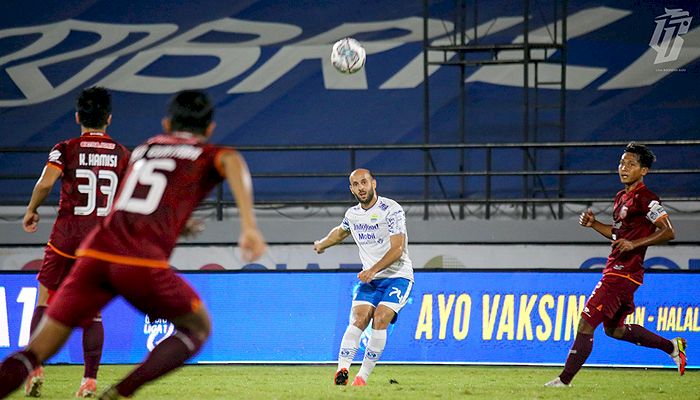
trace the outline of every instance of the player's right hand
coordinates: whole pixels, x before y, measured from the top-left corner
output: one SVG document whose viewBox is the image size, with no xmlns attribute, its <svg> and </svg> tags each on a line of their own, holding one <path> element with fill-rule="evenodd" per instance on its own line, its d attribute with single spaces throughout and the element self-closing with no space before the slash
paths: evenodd
<svg viewBox="0 0 700 400">
<path fill-rule="evenodd" d="M 23 221 L 23 228 L 25 232 L 32 233 L 36 232 L 38 227 L 38 223 L 40 219 L 39 214 L 36 212 L 27 211 L 24 216 Z"/>
<path fill-rule="evenodd" d="M 324 253 L 325 249 L 321 246 L 321 242 L 318 240 L 317 239 L 314 243 L 314 250 L 317 254 L 321 254 Z"/>
<path fill-rule="evenodd" d="M 591 227 L 595 221 L 595 216 L 590 208 L 585 212 L 581 213 L 579 220 L 579 224 L 585 227 Z"/>
<path fill-rule="evenodd" d="M 241 232 L 238 243 L 244 260 L 250 262 L 258 259 L 266 251 L 267 245 L 264 238 L 258 229 L 246 229 Z"/>
</svg>

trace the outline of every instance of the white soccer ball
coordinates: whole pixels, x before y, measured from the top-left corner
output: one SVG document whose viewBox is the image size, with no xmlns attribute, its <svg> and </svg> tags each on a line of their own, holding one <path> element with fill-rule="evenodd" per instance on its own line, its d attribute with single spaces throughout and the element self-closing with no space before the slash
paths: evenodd
<svg viewBox="0 0 700 400">
<path fill-rule="evenodd" d="M 360 70 L 364 67 L 366 59 L 366 52 L 360 42 L 352 38 L 345 38 L 336 42 L 333 46 L 331 56 L 331 63 L 337 70 L 343 73 L 350 74 L 354 73 Z"/>
</svg>

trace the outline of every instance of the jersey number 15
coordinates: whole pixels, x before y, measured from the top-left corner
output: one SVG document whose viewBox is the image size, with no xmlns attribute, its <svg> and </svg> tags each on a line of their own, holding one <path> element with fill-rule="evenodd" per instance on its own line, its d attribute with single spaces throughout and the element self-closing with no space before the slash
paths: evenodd
<svg viewBox="0 0 700 400">
<path fill-rule="evenodd" d="M 153 213 L 157 208 L 162 198 L 167 185 L 167 176 L 160 171 L 173 171 L 177 165 L 174 159 L 140 159 L 134 163 L 126 181 L 121 191 L 120 197 L 115 205 L 115 209 L 146 215 Z M 149 187 L 145 198 L 137 198 L 133 197 L 137 184 Z"/>
</svg>

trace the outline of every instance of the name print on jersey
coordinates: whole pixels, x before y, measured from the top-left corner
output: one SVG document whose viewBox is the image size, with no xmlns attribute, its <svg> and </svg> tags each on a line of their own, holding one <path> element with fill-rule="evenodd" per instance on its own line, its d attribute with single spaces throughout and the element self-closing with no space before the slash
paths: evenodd
<svg viewBox="0 0 700 400">
<path fill-rule="evenodd" d="M 118 156 L 113 154 L 91 154 L 79 153 L 79 162 L 80 166 L 101 167 L 117 167 L 118 163 Z"/>
</svg>

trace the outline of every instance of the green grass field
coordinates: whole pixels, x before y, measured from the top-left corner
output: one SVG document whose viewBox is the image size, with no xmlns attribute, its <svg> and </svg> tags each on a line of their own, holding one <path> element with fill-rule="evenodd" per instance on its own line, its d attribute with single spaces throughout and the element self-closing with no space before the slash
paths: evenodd
<svg viewBox="0 0 700 400">
<path fill-rule="evenodd" d="M 656 370 L 585 368 L 580 372 L 571 388 L 543 388 L 543 384 L 558 374 L 561 368 L 526 367 L 424 366 L 379 365 L 375 370 L 367 387 L 337 387 L 331 384 L 335 366 L 188 366 L 142 389 L 135 397 L 142 399 L 307 399 L 500 399 L 623 399 L 671 399 L 700 400 L 700 370 L 689 371 L 681 378 L 675 370 Z M 46 378 L 42 399 L 64 399 L 73 398 L 82 373 L 82 366 L 49 366 L 45 368 Z M 99 379 L 100 390 L 115 382 L 133 367 L 108 365 L 101 367 Z M 9 398 L 16 399 L 25 398 L 19 390 Z M 359 367 L 354 365 L 351 371 L 351 380 Z M 389 383 L 390 379 L 397 380 L 396 384 Z"/>
</svg>

